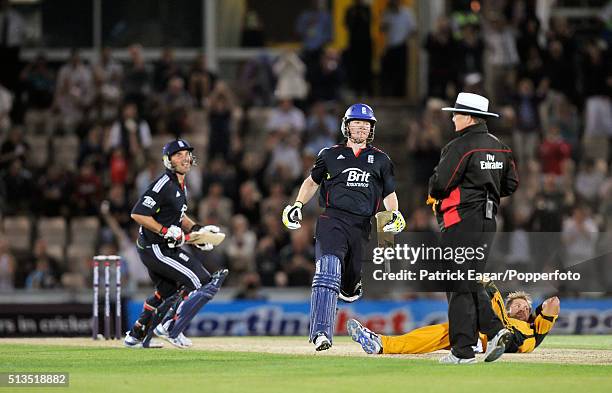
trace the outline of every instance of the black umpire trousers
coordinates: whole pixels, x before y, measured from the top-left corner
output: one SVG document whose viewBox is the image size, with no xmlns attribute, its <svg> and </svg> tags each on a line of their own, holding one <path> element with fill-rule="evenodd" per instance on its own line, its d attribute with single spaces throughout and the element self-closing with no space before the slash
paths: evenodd
<svg viewBox="0 0 612 393">
<path fill-rule="evenodd" d="M 449 336 L 452 353 L 459 358 L 474 358 L 473 348 L 477 343 L 479 332 L 485 333 L 490 340 L 503 328 L 503 325 L 492 309 L 490 299 L 482 285 L 471 282 L 456 283 L 455 291 L 447 293 L 448 302 Z M 494 239 L 496 228 L 496 219 L 486 219 L 478 214 L 473 215 L 446 229 L 444 235 L 455 247 L 477 247 L 487 244 L 484 260 L 478 270 L 482 272 Z"/>
</svg>

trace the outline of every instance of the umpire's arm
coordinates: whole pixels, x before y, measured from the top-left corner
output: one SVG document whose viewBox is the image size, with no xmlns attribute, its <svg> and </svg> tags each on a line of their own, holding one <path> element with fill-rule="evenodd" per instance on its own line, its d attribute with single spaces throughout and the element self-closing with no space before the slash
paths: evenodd
<svg viewBox="0 0 612 393">
<path fill-rule="evenodd" d="M 436 199 L 445 199 L 450 193 L 462 180 L 467 164 L 468 160 L 454 140 L 448 144 L 442 149 L 440 161 L 434 170 L 434 172 L 429 181 L 429 195 Z"/>
<path fill-rule="evenodd" d="M 516 191 L 518 187 L 519 181 L 518 173 L 515 162 L 513 158 L 512 153 L 509 153 L 507 162 L 508 162 L 505 173 L 501 181 L 500 196 L 503 197 L 509 196 Z"/>
</svg>

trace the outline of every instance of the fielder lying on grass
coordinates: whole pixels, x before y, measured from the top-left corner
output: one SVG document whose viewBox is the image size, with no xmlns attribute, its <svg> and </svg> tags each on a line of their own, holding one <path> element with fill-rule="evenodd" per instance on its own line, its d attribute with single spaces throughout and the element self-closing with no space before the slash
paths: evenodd
<svg viewBox="0 0 612 393">
<path fill-rule="evenodd" d="M 541 343 L 556 321 L 560 308 L 560 300 L 556 297 L 548 298 L 532 312 L 530 295 L 522 291 L 512 292 L 507 296 L 505 307 L 501 294 L 493 283 L 489 282 L 484 285 L 491 299 L 491 306 L 506 328 L 510 330 L 513 334 L 512 340 L 507 344 L 505 352 L 510 353 L 522 353 L 531 352 Z M 376 334 L 360 324 L 357 320 L 352 319 L 347 322 L 348 333 L 354 341 L 358 342 L 366 353 L 373 354 L 416 354 L 427 353 L 443 349 L 450 349 L 449 332 L 449 323 L 425 326 L 414 330 L 400 336 L 388 336 Z M 482 352 L 486 351 L 487 337 L 481 333 L 479 338 L 482 345 Z"/>
</svg>

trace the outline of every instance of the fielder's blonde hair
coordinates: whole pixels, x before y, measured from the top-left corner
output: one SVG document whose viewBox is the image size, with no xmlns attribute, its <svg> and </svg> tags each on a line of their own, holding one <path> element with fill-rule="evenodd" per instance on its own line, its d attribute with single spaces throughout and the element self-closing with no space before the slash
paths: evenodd
<svg viewBox="0 0 612 393">
<path fill-rule="evenodd" d="M 527 292 L 523 291 L 516 291 L 508 294 L 505 300 L 506 302 L 506 307 L 509 307 L 512 302 L 517 299 L 522 299 L 526 301 L 528 303 L 530 311 L 531 313 L 532 307 L 532 299 L 530 295 Z"/>
</svg>

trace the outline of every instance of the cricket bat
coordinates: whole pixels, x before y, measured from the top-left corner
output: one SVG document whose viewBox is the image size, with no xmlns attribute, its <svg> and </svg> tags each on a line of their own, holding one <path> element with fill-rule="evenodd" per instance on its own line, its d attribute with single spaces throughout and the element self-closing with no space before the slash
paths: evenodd
<svg viewBox="0 0 612 393">
<path fill-rule="evenodd" d="M 394 246 L 394 233 L 388 232 L 383 231 L 384 226 L 392 220 L 393 216 L 393 212 L 389 211 L 382 211 L 375 214 L 376 221 L 377 233 L 377 241 L 378 247 L 386 248 Z M 391 271 L 390 266 L 390 261 L 385 258 L 384 265 L 384 270 L 387 274 Z"/>
<path fill-rule="evenodd" d="M 216 233 L 211 232 L 201 229 L 198 231 L 192 232 L 186 235 L 185 241 L 189 244 L 196 244 L 200 245 L 205 243 L 209 243 L 215 246 L 219 245 L 225 238 L 225 234 L 220 232 Z"/>
</svg>

